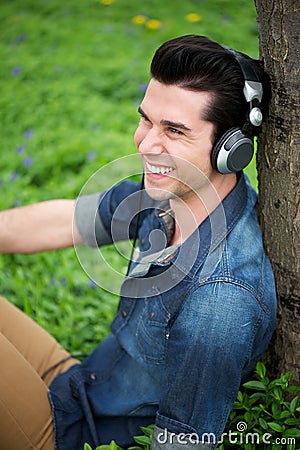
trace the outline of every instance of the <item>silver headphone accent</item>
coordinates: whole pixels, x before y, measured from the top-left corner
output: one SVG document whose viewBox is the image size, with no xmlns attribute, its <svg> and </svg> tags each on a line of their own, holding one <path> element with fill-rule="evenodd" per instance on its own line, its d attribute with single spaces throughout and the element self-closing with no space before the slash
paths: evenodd
<svg viewBox="0 0 300 450">
<path fill-rule="evenodd" d="M 257 107 L 253 107 L 255 108 L 252 108 L 249 114 L 249 119 L 252 125 L 257 127 L 261 125 L 263 118 L 263 117 L 261 110 Z"/>
<path fill-rule="evenodd" d="M 245 79 L 245 84 L 243 90 L 244 95 L 246 100 L 250 105 L 249 119 L 252 125 L 257 127 L 261 125 L 263 118 L 260 108 L 256 106 L 252 107 L 253 100 L 257 100 L 260 103 L 262 99 L 263 91 L 262 85 L 260 82 L 252 81 Z M 239 62 L 241 64 L 239 59 L 238 63 Z"/>
</svg>

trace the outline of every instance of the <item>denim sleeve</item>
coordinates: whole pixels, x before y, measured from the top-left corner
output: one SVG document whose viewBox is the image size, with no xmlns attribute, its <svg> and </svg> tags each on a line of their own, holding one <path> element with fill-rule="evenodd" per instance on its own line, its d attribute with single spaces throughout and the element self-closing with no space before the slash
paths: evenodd
<svg viewBox="0 0 300 450">
<path fill-rule="evenodd" d="M 253 292 L 238 283 L 220 282 L 210 283 L 192 290 L 170 331 L 167 342 L 167 354 L 166 359 L 167 381 L 165 390 L 161 399 L 156 420 L 156 430 L 164 430 L 178 437 L 181 433 L 195 437 L 193 443 L 183 444 L 186 448 L 203 448 L 214 449 L 221 437 L 240 385 L 244 368 L 248 366 L 251 359 L 253 366 L 265 348 L 257 349 L 256 358 L 253 358 L 253 348 L 259 347 L 258 343 L 263 342 L 269 320 Z M 170 440 L 163 444 L 159 443 L 155 433 L 151 449 L 170 449 Z"/>
<path fill-rule="evenodd" d="M 132 237 L 135 224 L 135 220 L 139 203 L 138 199 L 139 195 L 140 184 L 129 181 L 125 181 L 100 194 L 85 195 L 78 198 L 76 202 L 75 213 L 75 219 L 78 230 L 84 242 L 92 247 L 110 244 L 117 241 L 130 239 Z"/>
<path fill-rule="evenodd" d="M 95 247 L 111 243 L 111 237 L 105 228 L 102 222 L 98 213 L 99 205 L 104 194 L 93 194 L 79 197 L 76 202 L 75 211 L 75 221 L 80 235 L 85 243 L 91 247 Z"/>
</svg>

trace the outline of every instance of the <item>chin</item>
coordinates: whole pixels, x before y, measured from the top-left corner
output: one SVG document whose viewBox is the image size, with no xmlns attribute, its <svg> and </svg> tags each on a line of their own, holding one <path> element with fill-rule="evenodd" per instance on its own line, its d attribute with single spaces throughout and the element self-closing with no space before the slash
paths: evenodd
<svg viewBox="0 0 300 450">
<path fill-rule="evenodd" d="M 146 186 L 145 188 L 147 193 L 149 197 L 156 201 L 160 202 L 168 200 L 173 197 L 172 196 L 169 191 L 168 192 L 164 190 L 157 188 L 148 187 Z"/>
<path fill-rule="evenodd" d="M 173 198 L 174 194 L 169 190 L 162 187 L 160 188 L 156 186 L 153 186 L 152 183 L 147 182 L 147 180 L 145 180 L 145 189 L 150 198 L 151 198 L 156 201 L 160 202 L 169 200 L 169 199 Z"/>
</svg>

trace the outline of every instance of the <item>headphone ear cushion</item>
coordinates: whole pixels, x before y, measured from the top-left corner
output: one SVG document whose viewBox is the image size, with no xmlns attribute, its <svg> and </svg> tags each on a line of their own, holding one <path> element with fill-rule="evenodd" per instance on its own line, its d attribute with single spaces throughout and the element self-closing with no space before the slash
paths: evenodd
<svg viewBox="0 0 300 450">
<path fill-rule="evenodd" d="M 247 166 L 251 160 L 254 152 L 254 148 L 252 139 L 244 134 L 239 128 L 232 128 L 223 134 L 213 147 L 211 154 L 211 163 L 214 169 L 224 174 L 239 172 Z"/>
<path fill-rule="evenodd" d="M 239 130 L 238 128 L 232 128 L 228 130 L 218 139 L 218 140 L 214 145 L 212 149 L 211 156 L 211 163 L 213 167 L 215 170 L 219 170 L 217 160 L 218 162 L 218 156 L 220 151 L 227 139 L 231 137 L 234 133 L 235 132 Z"/>
</svg>

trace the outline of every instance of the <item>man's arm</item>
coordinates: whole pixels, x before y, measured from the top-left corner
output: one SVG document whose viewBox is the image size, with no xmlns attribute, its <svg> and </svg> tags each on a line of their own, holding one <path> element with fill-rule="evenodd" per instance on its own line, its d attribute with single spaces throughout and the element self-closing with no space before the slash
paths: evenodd
<svg viewBox="0 0 300 450">
<path fill-rule="evenodd" d="M 22 253 L 27 254 L 70 247 L 74 244 L 80 244 L 82 241 L 76 225 L 73 221 L 75 202 L 74 200 L 51 200 L 35 204 L 3 211 L 0 212 L 0 253 Z"/>
<path fill-rule="evenodd" d="M 52 200 L 12 209 L 0 211 L 0 253 L 22 253 L 27 254 L 70 247 L 74 244 L 77 245 L 83 242 L 93 247 L 110 244 L 115 240 L 129 239 L 129 225 L 136 212 L 138 201 L 139 192 L 140 184 L 131 182 L 126 182 L 102 193 L 82 196 L 76 200 Z M 114 238 L 110 235 L 110 223 L 115 214 Z M 103 199 L 102 215 L 98 210 Z M 129 204 L 123 201 L 129 196 Z M 118 208 L 118 214 L 115 213 Z M 124 205 L 119 208 L 120 204 Z"/>
</svg>

